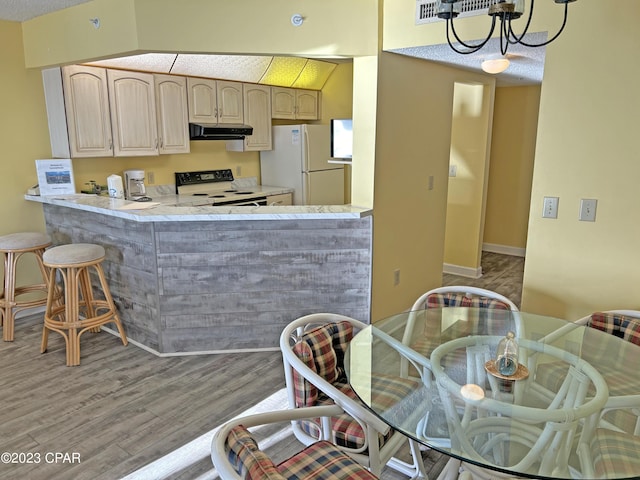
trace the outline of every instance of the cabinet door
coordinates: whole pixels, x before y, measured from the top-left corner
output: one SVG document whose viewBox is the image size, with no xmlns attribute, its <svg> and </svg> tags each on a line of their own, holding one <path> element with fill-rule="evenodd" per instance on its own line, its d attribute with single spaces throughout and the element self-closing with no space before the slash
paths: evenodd
<svg viewBox="0 0 640 480">
<path fill-rule="evenodd" d="M 188 121 L 186 77 L 154 74 L 159 142 L 159 154 L 190 153 L 190 146 Z"/>
<path fill-rule="evenodd" d="M 276 206 L 293 205 L 292 195 L 290 192 L 285 194 L 280 194 L 267 196 L 267 205 L 272 206 Z"/>
<path fill-rule="evenodd" d="M 253 134 L 245 138 L 244 142 L 246 151 L 272 150 L 271 96 L 270 87 L 266 86 L 250 84 L 244 84 L 244 119 L 245 123 L 253 127 Z"/>
<path fill-rule="evenodd" d="M 318 91 L 308 90 L 296 90 L 296 119 L 315 120 L 319 119 L 318 98 Z"/>
<path fill-rule="evenodd" d="M 68 133 L 70 154 L 72 158 L 83 157 L 92 157 L 113 156 L 112 130 L 110 120 L 108 91 L 106 70 L 102 68 L 72 65 L 62 68 L 64 99 Z"/>
<path fill-rule="evenodd" d="M 216 80 L 187 77 L 188 108 L 189 116 L 189 122 L 193 123 L 214 124 L 218 124 L 217 115 L 216 84 Z"/>
<path fill-rule="evenodd" d="M 281 87 L 271 87 L 272 101 L 272 118 L 277 119 L 295 119 L 295 109 L 296 101 L 295 90 L 293 89 Z"/>
<path fill-rule="evenodd" d="M 218 124 L 240 124 L 244 123 L 243 106 L 243 96 L 242 83 L 237 82 L 221 81 L 216 81 Z"/>
<path fill-rule="evenodd" d="M 154 89 L 154 79 L 152 74 L 114 70 L 108 70 L 107 75 L 113 135 L 114 151 L 114 156 L 131 156 L 158 155 L 158 146 L 157 123 Z"/>
</svg>

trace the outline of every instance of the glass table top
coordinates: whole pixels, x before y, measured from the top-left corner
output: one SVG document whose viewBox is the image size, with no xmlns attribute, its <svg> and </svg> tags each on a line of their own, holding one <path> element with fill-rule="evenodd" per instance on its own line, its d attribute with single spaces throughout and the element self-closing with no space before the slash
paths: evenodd
<svg viewBox="0 0 640 480">
<path fill-rule="evenodd" d="M 523 477 L 564 479 L 584 477 L 583 470 L 597 464 L 587 450 L 596 428 L 603 425 L 633 433 L 636 417 L 627 410 L 614 412 L 611 418 L 599 420 L 602 409 L 612 401 L 622 399 L 640 407 L 640 373 L 640 347 L 608 333 L 552 317 L 504 310 L 450 307 L 429 309 L 398 314 L 369 326 L 356 334 L 350 345 L 345 358 L 348 379 L 355 392 L 368 407 L 391 427 L 423 444 L 472 465 Z M 501 370 L 497 357 L 498 346 L 508 333 L 513 331 L 518 353 L 518 367 L 512 376 Z M 598 471 L 603 478 L 631 478 L 617 471 Z"/>
</svg>

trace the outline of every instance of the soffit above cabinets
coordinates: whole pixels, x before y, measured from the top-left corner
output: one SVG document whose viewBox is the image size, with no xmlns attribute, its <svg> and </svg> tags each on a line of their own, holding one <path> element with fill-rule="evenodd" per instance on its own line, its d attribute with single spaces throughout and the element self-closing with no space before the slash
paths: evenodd
<svg viewBox="0 0 640 480">
<path fill-rule="evenodd" d="M 328 78 L 336 67 L 336 63 L 321 60 L 296 57 L 255 56 L 247 55 L 179 54 L 149 53 L 86 63 L 90 65 L 144 71 L 150 72 L 202 77 L 276 86 L 321 90 Z"/>
</svg>

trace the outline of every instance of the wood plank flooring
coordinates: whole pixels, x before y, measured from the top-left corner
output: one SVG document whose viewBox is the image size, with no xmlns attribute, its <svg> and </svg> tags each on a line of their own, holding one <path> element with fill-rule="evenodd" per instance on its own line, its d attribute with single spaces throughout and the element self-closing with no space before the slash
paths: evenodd
<svg viewBox="0 0 640 480">
<path fill-rule="evenodd" d="M 486 252 L 482 252 L 481 263 L 483 274 L 479 279 L 475 279 L 448 274 L 443 274 L 443 286 L 463 285 L 472 286 L 488 289 L 504 295 L 520 307 L 521 303 L 524 266 L 524 258 L 515 256 Z"/>
<path fill-rule="evenodd" d="M 0 463 L 0 478 L 27 478 L 31 480 L 53 480 L 82 479 L 109 480 L 121 478 L 191 441 L 285 386 L 280 352 L 273 352 L 160 358 L 133 345 L 124 347 L 117 338 L 105 332 L 83 335 L 81 347 L 81 366 L 66 368 L 64 342 L 60 335 L 50 333 L 48 353 L 39 354 L 42 325 L 42 314 L 20 318 L 16 322 L 15 342 L 0 342 L 0 452 L 21 452 L 42 457 L 40 463 L 20 464 Z M 487 266 L 483 255 L 484 278 L 475 280 L 445 275 L 444 284 L 472 284 L 500 291 L 519 303 L 518 271 L 521 258 L 490 254 Z M 206 458 L 169 479 L 182 480 L 201 478 L 211 469 L 210 460 Z M 448 457 L 427 450 L 423 455 L 431 477 L 436 477 Z M 48 451 L 80 455 L 80 463 L 47 463 L 44 456 Z M 384 480 L 405 478 L 387 468 L 383 474 Z"/>
<path fill-rule="evenodd" d="M 0 452 L 28 452 L 44 456 L 46 452 L 79 453 L 81 462 L 73 464 L 46 464 L 43 458 L 40 464 L 0 464 L 0 478 L 59 479 L 113 479 L 120 478 L 183 445 L 243 411 L 284 386 L 283 369 L 279 352 L 159 358 L 133 345 L 124 347 L 117 338 L 105 332 L 82 335 L 81 366 L 65 367 L 64 341 L 60 335 L 50 334 L 48 353 L 39 354 L 43 315 L 35 315 L 17 320 L 15 343 L 0 342 Z"/>
</svg>

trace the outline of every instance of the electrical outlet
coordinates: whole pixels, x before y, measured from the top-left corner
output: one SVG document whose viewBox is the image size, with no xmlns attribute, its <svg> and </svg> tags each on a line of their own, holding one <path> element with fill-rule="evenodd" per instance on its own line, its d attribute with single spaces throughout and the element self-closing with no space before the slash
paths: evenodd
<svg viewBox="0 0 640 480">
<path fill-rule="evenodd" d="M 149 171 L 148 173 L 147 171 L 147 181 L 149 185 L 154 184 L 155 184 L 155 175 L 153 171 Z"/>
<path fill-rule="evenodd" d="M 595 222 L 597 203 L 597 199 L 581 199 L 580 206 L 579 221 L 586 221 Z"/>
<path fill-rule="evenodd" d="M 449 177 L 456 177 L 457 175 L 457 165 L 450 165 L 449 168 Z"/>
<path fill-rule="evenodd" d="M 428 190 L 433 190 L 434 186 L 434 177 L 433 175 L 429 175 L 428 180 Z"/>
<path fill-rule="evenodd" d="M 557 218 L 558 213 L 558 209 L 559 197 L 544 197 L 543 206 L 543 211 L 542 218 Z"/>
<path fill-rule="evenodd" d="M 393 285 L 395 286 L 399 285 L 400 281 L 400 269 L 396 269 L 393 273 Z"/>
<path fill-rule="evenodd" d="M 235 171 L 235 176 L 237 177 L 241 177 L 241 173 L 242 169 L 240 165 L 237 165 Z"/>
</svg>

